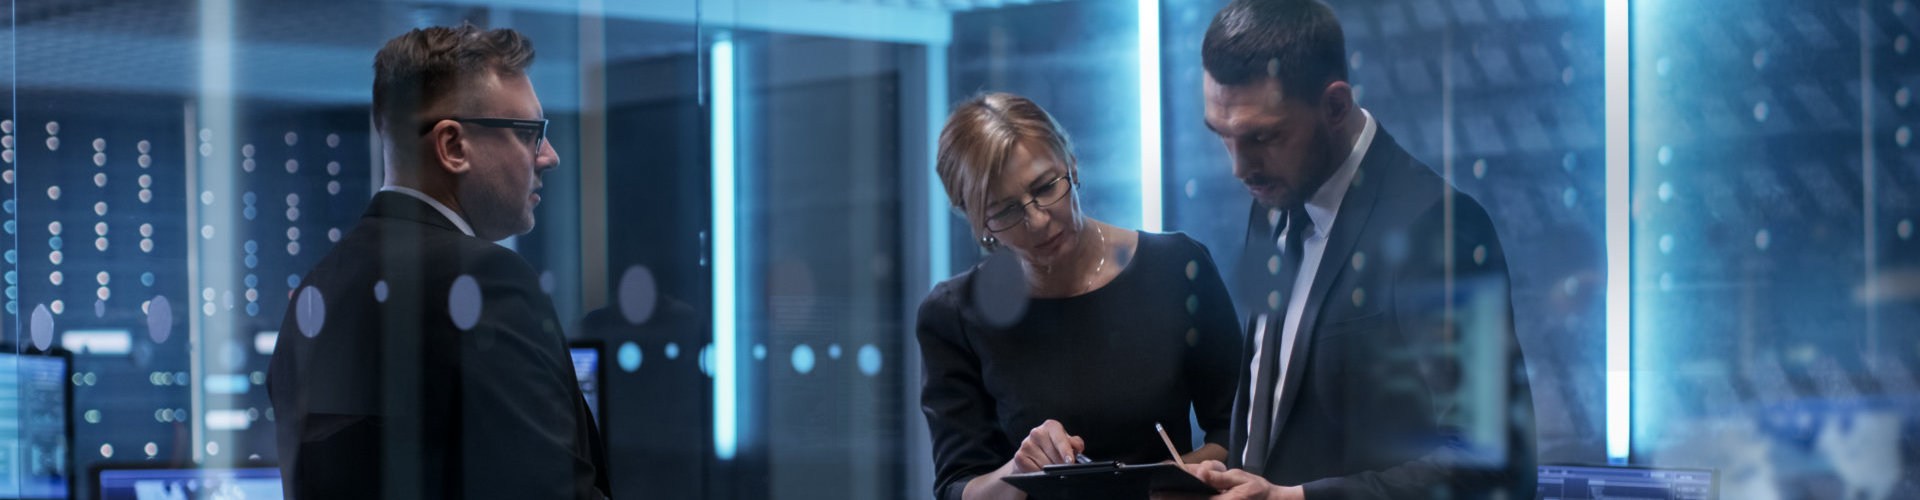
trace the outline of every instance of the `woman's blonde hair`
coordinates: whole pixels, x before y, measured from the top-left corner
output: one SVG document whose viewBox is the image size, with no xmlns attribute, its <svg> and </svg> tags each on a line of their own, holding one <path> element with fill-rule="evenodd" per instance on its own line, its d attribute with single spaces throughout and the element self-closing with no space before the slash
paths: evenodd
<svg viewBox="0 0 1920 500">
<path fill-rule="evenodd" d="M 952 206 L 966 215 L 976 239 L 984 245 L 986 211 L 994 179 L 1000 175 L 1013 152 L 1019 145 L 1027 145 L 1034 154 L 1044 150 L 1066 165 L 1070 174 L 1075 174 L 1076 167 L 1070 139 L 1050 114 L 1029 99 L 1009 93 L 990 93 L 975 97 L 958 105 L 950 114 L 939 137 L 936 170 Z"/>
</svg>

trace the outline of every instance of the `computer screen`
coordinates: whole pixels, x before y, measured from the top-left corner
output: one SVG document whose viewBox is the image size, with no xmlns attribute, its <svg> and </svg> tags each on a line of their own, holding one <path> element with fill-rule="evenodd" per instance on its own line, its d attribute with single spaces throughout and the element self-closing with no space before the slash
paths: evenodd
<svg viewBox="0 0 1920 500">
<path fill-rule="evenodd" d="M 68 409 L 68 360 L 65 356 L 16 354 L 0 352 L 0 462 L 0 497 L 32 499 L 67 498 L 70 473 Z"/>
<path fill-rule="evenodd" d="M 1717 500 L 1717 486 L 1714 471 L 1701 469 L 1661 469 L 1630 467 L 1548 465 L 1539 467 L 1538 500 L 1578 499 L 1654 499 L 1677 500 Z"/>
<path fill-rule="evenodd" d="M 97 470 L 97 493 L 94 498 L 101 500 L 276 500 L 284 498 L 280 473 L 277 467 L 263 467 L 228 469 L 214 468 L 190 469 L 163 468 L 105 468 Z"/>
<path fill-rule="evenodd" d="M 601 356 L 601 349 L 596 345 L 576 344 L 570 346 L 569 350 L 577 379 L 577 383 L 597 423 L 604 429 L 605 421 L 601 414 L 598 395 L 600 382 Z"/>
</svg>

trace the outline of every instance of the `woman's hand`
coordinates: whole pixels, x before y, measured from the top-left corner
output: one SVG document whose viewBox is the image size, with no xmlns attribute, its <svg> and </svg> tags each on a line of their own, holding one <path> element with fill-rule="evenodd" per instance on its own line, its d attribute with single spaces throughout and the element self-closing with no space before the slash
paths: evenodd
<svg viewBox="0 0 1920 500">
<path fill-rule="evenodd" d="M 1026 494 L 1002 480 L 1009 475 L 1041 471 L 1042 466 L 1074 462 L 1074 458 L 1084 450 L 1084 440 L 1080 437 L 1069 435 L 1059 422 L 1050 419 L 1031 430 L 1012 459 L 991 473 L 976 477 L 969 481 L 962 494 L 965 500 L 1026 500 Z"/>
<path fill-rule="evenodd" d="M 1041 471 L 1041 467 L 1048 465 L 1075 463 L 1075 459 L 1085 448 L 1084 439 L 1069 434 L 1058 421 L 1050 419 L 1030 430 L 1011 462 L 1013 474 Z"/>
</svg>

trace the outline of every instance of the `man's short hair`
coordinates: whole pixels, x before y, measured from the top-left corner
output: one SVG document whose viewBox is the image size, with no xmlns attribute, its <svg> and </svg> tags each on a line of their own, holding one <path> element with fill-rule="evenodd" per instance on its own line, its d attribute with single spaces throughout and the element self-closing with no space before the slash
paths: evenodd
<svg viewBox="0 0 1920 500">
<path fill-rule="evenodd" d="M 1329 83 L 1347 80 L 1347 71 L 1343 32 L 1331 8 L 1319 0 L 1235 0 L 1218 12 L 1205 33 L 1202 48 L 1203 67 L 1214 80 L 1223 85 L 1242 85 L 1270 76 L 1279 79 L 1284 97 L 1317 102 L 1322 91 Z"/>
<path fill-rule="evenodd" d="M 374 59 L 373 109 L 376 129 L 391 134 L 397 125 L 402 132 L 412 130 L 412 123 L 420 118 L 417 114 L 455 96 L 462 87 L 491 72 L 500 76 L 522 75 L 532 63 L 535 55 L 530 39 L 511 29 L 482 30 L 467 23 L 455 28 L 441 27 L 418 28 L 389 40 Z"/>
</svg>

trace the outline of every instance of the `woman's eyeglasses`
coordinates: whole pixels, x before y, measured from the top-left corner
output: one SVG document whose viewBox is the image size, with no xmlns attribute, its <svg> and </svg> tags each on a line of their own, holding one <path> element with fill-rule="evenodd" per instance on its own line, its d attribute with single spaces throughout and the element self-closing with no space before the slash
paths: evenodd
<svg viewBox="0 0 1920 500">
<path fill-rule="evenodd" d="M 1011 204 L 989 216 L 986 221 L 987 231 L 997 233 L 1010 229 L 1027 221 L 1029 212 L 1025 209 L 1029 204 L 1039 208 L 1046 208 L 1054 205 L 1066 198 L 1066 194 L 1072 189 L 1069 176 L 1061 175 L 1030 192 L 1031 199 L 1027 202 Z"/>
</svg>

